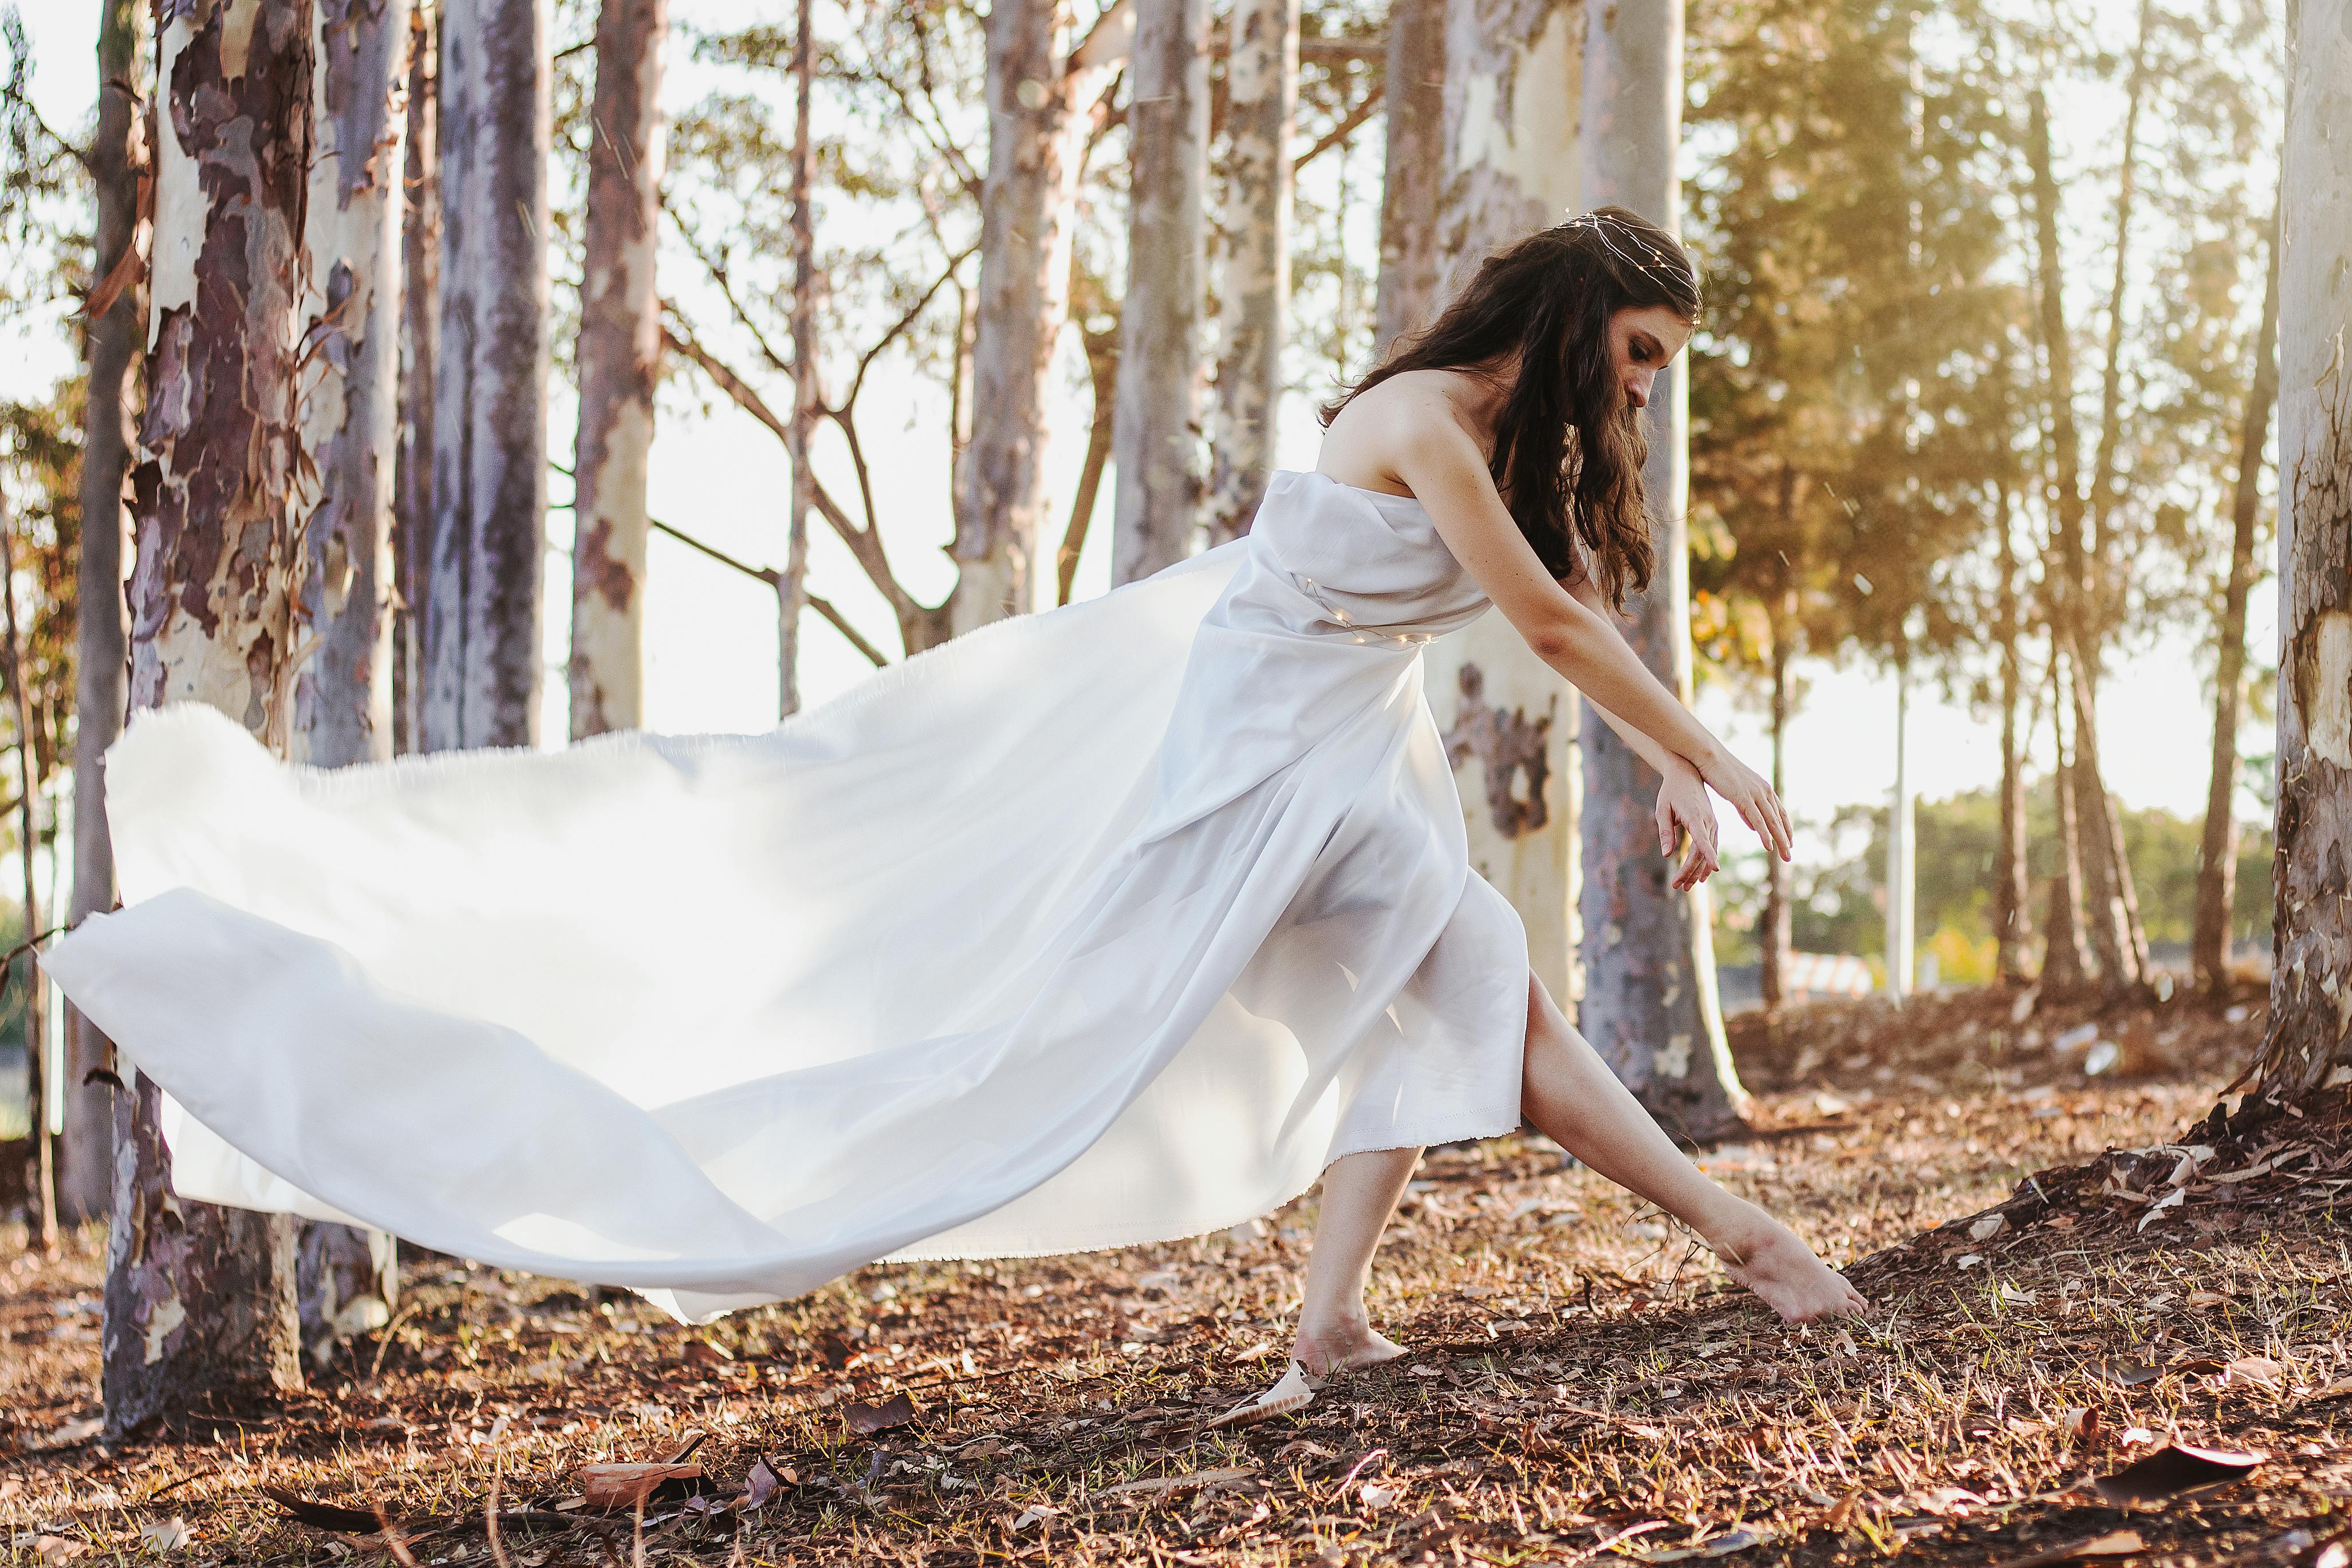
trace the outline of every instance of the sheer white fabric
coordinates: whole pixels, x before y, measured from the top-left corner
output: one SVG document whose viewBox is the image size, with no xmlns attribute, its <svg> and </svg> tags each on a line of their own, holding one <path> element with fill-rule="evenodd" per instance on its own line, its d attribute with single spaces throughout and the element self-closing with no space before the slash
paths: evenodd
<svg viewBox="0 0 2352 1568">
<path fill-rule="evenodd" d="M 1235 1224 L 1288 1201 L 1342 1153 L 1498 1133 L 1516 1125 L 1528 963 L 1517 916 L 1467 865 L 1461 805 L 1422 686 L 1421 645 L 1487 608 L 1413 500 L 1279 474 L 1248 537 L 1091 602 L 992 626 L 915 658 L 763 736 L 608 736 L 560 752 L 458 752 L 331 772 L 278 764 L 234 722 L 201 706 L 142 714 L 109 756 L 108 801 L 126 909 L 86 922 L 46 960 L 55 981 L 165 1093 L 175 1188 L 192 1198 L 358 1221 L 487 1263 L 638 1289 L 688 1320 L 798 1294 L 876 1258 L 1030 1255 L 1165 1240 Z"/>
</svg>

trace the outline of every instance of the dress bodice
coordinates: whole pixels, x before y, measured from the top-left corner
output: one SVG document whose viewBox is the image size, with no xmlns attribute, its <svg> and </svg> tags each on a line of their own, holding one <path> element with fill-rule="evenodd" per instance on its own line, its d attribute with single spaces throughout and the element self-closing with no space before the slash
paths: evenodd
<svg viewBox="0 0 2352 1568">
<path fill-rule="evenodd" d="M 1296 633 L 1411 648 L 1470 623 L 1488 607 L 1489 600 L 1454 559 L 1420 500 L 1348 486 L 1320 472 L 1281 471 L 1273 475 L 1247 540 L 1252 571 L 1241 574 L 1228 596 L 1228 609 L 1277 615 Z"/>
</svg>

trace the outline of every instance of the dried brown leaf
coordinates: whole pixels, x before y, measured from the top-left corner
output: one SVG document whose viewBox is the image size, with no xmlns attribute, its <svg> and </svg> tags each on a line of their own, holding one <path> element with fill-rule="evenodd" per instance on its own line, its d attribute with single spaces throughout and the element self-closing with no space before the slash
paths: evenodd
<svg viewBox="0 0 2352 1568">
<path fill-rule="evenodd" d="M 845 1412 L 845 1419 L 849 1430 L 856 1436 L 868 1436 L 912 1422 L 919 1412 L 909 1394 L 903 1391 L 878 1404 L 853 1403 Z"/>
<path fill-rule="evenodd" d="M 2094 1483 L 2099 1497 L 2118 1506 L 2152 1506 L 2235 1481 L 2263 1462 L 2267 1456 L 2171 1444 Z"/>
</svg>

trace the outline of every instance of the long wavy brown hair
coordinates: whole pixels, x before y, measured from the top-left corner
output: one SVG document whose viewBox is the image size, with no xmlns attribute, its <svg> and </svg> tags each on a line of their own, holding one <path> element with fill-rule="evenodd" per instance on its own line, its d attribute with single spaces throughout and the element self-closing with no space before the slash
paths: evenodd
<svg viewBox="0 0 2352 1568">
<path fill-rule="evenodd" d="M 1375 369 L 1319 413 L 1326 426 L 1354 398 L 1396 374 L 1427 368 L 1497 376 L 1517 354 L 1518 372 L 1496 424 L 1489 471 L 1522 531 L 1555 578 L 1575 576 L 1580 542 L 1601 590 L 1614 606 L 1648 586 L 1656 563 L 1642 477 L 1648 452 L 1639 414 L 1626 399 L 1610 362 L 1609 323 L 1620 309 L 1664 306 L 1696 325 L 1702 305 L 1696 269 L 1675 237 L 1628 209 L 1606 205 L 1519 240 L 1488 258 L 1428 328 L 1402 340 Z"/>
</svg>

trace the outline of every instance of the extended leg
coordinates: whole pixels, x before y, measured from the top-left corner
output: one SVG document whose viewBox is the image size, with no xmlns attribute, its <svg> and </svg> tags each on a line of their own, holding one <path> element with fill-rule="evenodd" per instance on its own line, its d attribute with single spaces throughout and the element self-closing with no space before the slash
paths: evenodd
<svg viewBox="0 0 2352 1568">
<path fill-rule="evenodd" d="M 1754 1205 L 1727 1192 L 1699 1171 L 1665 1134 L 1560 1013 L 1539 981 L 1531 974 L 1523 1085 L 1523 1113 L 1531 1123 L 1594 1170 L 1656 1204 L 1691 1226 L 1724 1261 L 1729 1272 L 1788 1320 L 1794 1322 L 1860 1310 L 1866 1304 L 1846 1281 L 1820 1260 L 1796 1235 Z"/>
</svg>

